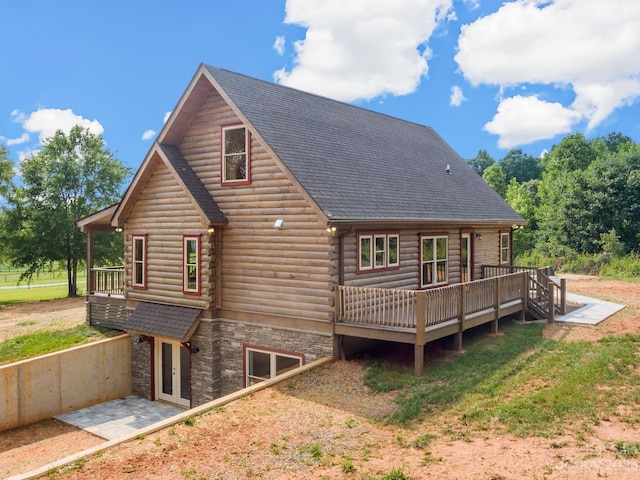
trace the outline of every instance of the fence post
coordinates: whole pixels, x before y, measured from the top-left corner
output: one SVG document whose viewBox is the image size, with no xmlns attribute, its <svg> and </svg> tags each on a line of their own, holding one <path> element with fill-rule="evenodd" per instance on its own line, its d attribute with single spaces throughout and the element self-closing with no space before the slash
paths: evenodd
<svg viewBox="0 0 640 480">
<path fill-rule="evenodd" d="M 416 295 L 417 304 L 416 307 L 416 342 L 414 346 L 414 373 L 416 377 L 422 376 L 424 367 L 424 348 L 426 336 L 426 292 L 418 291 Z"/>
</svg>

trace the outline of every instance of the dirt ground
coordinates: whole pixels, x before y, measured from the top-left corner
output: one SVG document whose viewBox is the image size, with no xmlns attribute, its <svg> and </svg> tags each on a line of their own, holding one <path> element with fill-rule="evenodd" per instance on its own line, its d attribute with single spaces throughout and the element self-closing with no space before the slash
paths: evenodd
<svg viewBox="0 0 640 480">
<path fill-rule="evenodd" d="M 38 330 L 62 330 L 73 327 L 84 322 L 85 318 L 85 300 L 83 296 L 78 298 L 68 298 L 57 300 L 36 302 L 4 306 L 0 306 L 0 343 L 4 340 Z"/>
<path fill-rule="evenodd" d="M 442 425 L 451 423 L 451 419 L 433 420 L 407 428 L 386 425 L 379 421 L 394 410 L 394 394 L 375 394 L 364 385 L 364 363 L 357 361 L 340 361 L 194 418 L 195 426 L 182 423 L 105 451 L 101 454 L 50 474 L 49 478 L 80 479 L 144 478 L 191 479 L 378 479 L 398 468 L 408 478 L 505 480 L 530 479 L 640 479 L 640 459 L 617 457 L 614 446 L 617 441 L 640 442 L 640 426 L 627 424 L 613 418 L 603 419 L 591 436 L 554 438 L 518 438 L 489 431 L 475 433 L 470 440 L 443 433 Z M 640 283 L 630 283 L 572 275 L 568 284 L 568 291 L 628 305 L 624 309 L 595 327 L 566 324 L 547 325 L 544 336 L 562 341 L 596 340 L 606 335 L 640 331 Z M 27 471 L 36 465 L 17 466 L 8 461 L 13 457 L 27 461 L 30 447 L 42 464 L 50 460 L 45 440 L 29 444 L 25 428 L 0 434 L 0 476 Z M 49 426 L 50 442 L 72 433 L 66 425 Z M 415 447 L 413 442 L 426 434 L 435 437 L 426 448 Z M 76 447 L 93 445 L 89 433 L 86 439 L 71 440 Z M 621 409 L 635 407 L 620 405 Z"/>
</svg>

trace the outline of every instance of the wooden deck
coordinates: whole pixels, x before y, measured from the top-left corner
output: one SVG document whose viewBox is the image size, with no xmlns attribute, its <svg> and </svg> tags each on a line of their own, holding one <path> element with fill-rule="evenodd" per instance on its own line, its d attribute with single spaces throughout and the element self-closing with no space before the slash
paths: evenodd
<svg viewBox="0 0 640 480">
<path fill-rule="evenodd" d="M 454 334 L 455 348 L 461 348 L 463 331 L 491 322 L 493 331 L 497 333 L 498 321 L 502 317 L 520 312 L 522 316 L 527 308 L 530 286 L 530 273 L 525 271 L 425 291 L 337 286 L 334 334 L 415 344 L 415 374 L 421 376 L 423 369 L 424 344 Z"/>
<path fill-rule="evenodd" d="M 424 347 L 427 343 L 453 334 L 455 349 L 462 349 L 462 332 L 480 325 L 490 323 L 493 332 L 497 332 L 500 318 L 517 313 L 524 319 L 525 311 L 531 311 L 552 322 L 556 313 L 564 313 L 565 287 L 563 282 L 558 285 L 549 279 L 548 270 L 523 267 L 485 267 L 482 272 L 490 278 L 428 290 L 391 289 L 337 286 L 333 332 L 336 337 L 347 336 L 413 344 L 415 351 L 415 374 L 421 376 L 424 366 Z M 92 324 L 119 328 L 127 318 L 124 296 L 124 269 L 120 267 L 91 269 L 87 314 L 87 321 Z"/>
</svg>

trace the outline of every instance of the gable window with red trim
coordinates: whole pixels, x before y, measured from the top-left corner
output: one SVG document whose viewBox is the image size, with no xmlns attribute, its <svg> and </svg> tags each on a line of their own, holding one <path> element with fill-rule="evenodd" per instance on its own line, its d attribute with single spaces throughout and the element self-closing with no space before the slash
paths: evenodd
<svg viewBox="0 0 640 480">
<path fill-rule="evenodd" d="M 147 254 L 147 235 L 132 235 L 132 279 L 131 284 L 133 288 L 146 289 Z"/>
<path fill-rule="evenodd" d="M 183 292 L 187 294 L 200 294 L 200 235 L 185 235 L 183 238 Z"/>
<path fill-rule="evenodd" d="M 222 185 L 227 185 L 250 184 L 250 150 L 249 133 L 247 129 L 244 125 L 231 125 L 221 127 L 221 181 Z"/>
<path fill-rule="evenodd" d="M 448 284 L 448 234 L 423 234 L 421 237 L 421 288 L 429 288 Z"/>
<path fill-rule="evenodd" d="M 399 252 L 399 233 L 360 233 L 358 236 L 358 272 L 361 273 L 377 270 L 391 269 L 400 267 Z"/>
</svg>

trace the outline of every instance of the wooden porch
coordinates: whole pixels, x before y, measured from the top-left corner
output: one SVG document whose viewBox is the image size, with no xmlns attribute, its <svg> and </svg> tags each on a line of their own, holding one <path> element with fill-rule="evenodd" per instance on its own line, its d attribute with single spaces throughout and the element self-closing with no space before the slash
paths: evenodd
<svg viewBox="0 0 640 480">
<path fill-rule="evenodd" d="M 427 343 L 450 335 L 454 336 L 454 348 L 462 349 L 462 332 L 490 322 L 492 331 L 497 333 L 499 320 L 506 316 L 518 313 L 523 321 L 527 312 L 552 323 L 556 315 L 565 313 L 566 295 L 565 280 L 555 283 L 550 277 L 550 268 L 503 266 L 482 266 L 484 279 L 428 290 L 412 290 L 337 286 L 333 330 L 335 337 L 346 336 L 414 344 L 414 369 L 417 376 L 422 374 L 424 367 L 424 347 Z M 91 268 L 88 285 L 87 323 L 121 330 L 127 316 L 124 294 L 124 267 L 119 267 Z"/>
<path fill-rule="evenodd" d="M 553 322 L 556 313 L 564 313 L 565 284 L 556 285 L 542 269 L 515 267 L 485 267 L 484 274 L 493 276 L 481 280 L 424 291 L 340 286 L 336 287 L 336 301 L 334 334 L 412 344 L 414 345 L 414 369 L 416 376 L 422 375 L 424 364 L 424 347 L 426 343 L 454 334 L 454 348 L 462 349 L 462 332 L 480 325 L 490 323 L 492 331 L 497 333 L 499 319 L 518 312 L 523 321 L 526 311 L 534 311 L 537 316 Z M 513 269 L 506 273 L 501 268 Z"/>
</svg>

